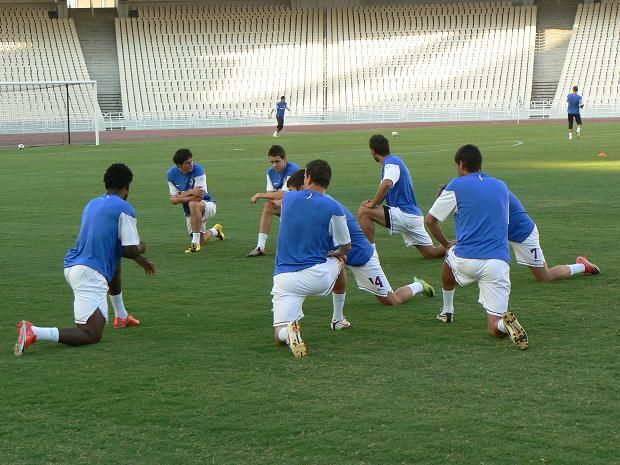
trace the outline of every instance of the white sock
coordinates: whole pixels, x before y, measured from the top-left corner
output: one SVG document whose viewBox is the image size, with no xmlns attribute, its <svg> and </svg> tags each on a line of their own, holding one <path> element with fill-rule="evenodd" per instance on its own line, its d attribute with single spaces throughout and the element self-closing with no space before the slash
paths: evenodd
<svg viewBox="0 0 620 465">
<path fill-rule="evenodd" d="M 578 135 L 579 133 L 580 135 L 581 129 L 579 126 L 576 131 L 577 131 Z"/>
<path fill-rule="evenodd" d="M 343 314 L 343 310 L 346 297 L 346 292 L 341 294 L 332 293 L 333 301 L 333 319 L 339 321 L 344 318 Z"/>
<path fill-rule="evenodd" d="M 504 323 L 503 319 L 500 319 L 497 324 L 497 329 L 501 332 L 505 334 L 508 334 L 508 332 Z"/>
<path fill-rule="evenodd" d="M 264 251 L 266 243 L 268 236 L 268 234 L 260 233 L 258 233 L 258 236 L 257 247 Z"/>
<path fill-rule="evenodd" d="M 122 294 L 122 292 L 117 295 L 109 295 L 114 311 L 116 317 L 127 318 L 128 314 L 124 305 Z"/>
<path fill-rule="evenodd" d="M 215 227 L 213 227 L 208 230 L 212 233 L 212 237 L 218 237 L 219 235 L 219 233 Z"/>
<path fill-rule="evenodd" d="M 54 327 L 40 327 L 32 326 L 31 328 L 36 336 L 38 341 L 44 341 L 59 342 L 59 333 L 58 328 Z"/>
<path fill-rule="evenodd" d="M 414 296 L 418 293 L 423 292 L 424 288 L 422 284 L 420 283 L 412 283 L 407 285 L 412 291 Z"/>
<path fill-rule="evenodd" d="M 277 130 L 273 132 L 275 133 L 272 135 L 277 136 L 278 135 L 278 131 Z"/>
<path fill-rule="evenodd" d="M 586 272 L 585 271 L 585 265 L 583 264 L 571 264 L 573 265 L 568 265 L 570 269 L 571 276 L 575 274 L 582 273 Z"/>
<path fill-rule="evenodd" d="M 569 133 L 569 137 L 568 137 L 570 141 L 572 138 L 572 133 Z"/>
<path fill-rule="evenodd" d="M 283 342 L 287 342 L 288 337 L 288 333 L 287 326 L 282 326 L 278 332 L 278 339 Z"/>
<path fill-rule="evenodd" d="M 442 313 L 454 313 L 453 301 L 454 297 L 454 290 L 448 291 L 444 289 L 442 289 L 443 299 L 443 304 Z"/>
<path fill-rule="evenodd" d="M 196 244 L 200 244 L 201 234 L 200 232 L 193 232 L 192 235 L 192 243 Z"/>
</svg>

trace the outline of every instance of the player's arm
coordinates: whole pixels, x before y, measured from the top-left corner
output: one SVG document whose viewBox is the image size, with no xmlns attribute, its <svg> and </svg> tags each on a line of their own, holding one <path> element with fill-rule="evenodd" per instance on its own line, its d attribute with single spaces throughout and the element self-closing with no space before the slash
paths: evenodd
<svg viewBox="0 0 620 465">
<path fill-rule="evenodd" d="M 280 190 L 278 191 L 264 192 L 255 194 L 251 197 L 250 202 L 254 205 L 259 199 L 270 200 L 280 200 L 284 197 L 285 191 Z"/>
<path fill-rule="evenodd" d="M 137 223 L 136 218 L 125 213 L 121 213 L 119 217 L 118 236 L 123 247 L 123 256 L 134 260 L 145 270 L 146 274 L 151 274 L 155 273 L 155 267 L 153 263 L 142 254 L 146 251 L 146 246 L 144 242 L 140 241 L 137 229 Z"/>
<path fill-rule="evenodd" d="M 456 211 L 457 207 L 456 196 L 454 191 L 444 189 L 437 199 L 435 201 L 425 218 L 425 223 L 432 236 L 442 245 L 447 248 L 454 244 L 446 238 L 441 227 L 441 223 L 445 221 L 450 215 Z"/>
<path fill-rule="evenodd" d="M 272 108 L 269 114 L 269 118 L 270 117 L 272 116 L 274 111 L 275 111 L 275 108 Z"/>
<path fill-rule="evenodd" d="M 333 238 L 334 244 L 338 244 L 338 249 L 329 252 L 329 255 L 344 261 L 346 259 L 346 255 L 351 249 L 351 239 L 345 216 L 332 216 L 330 223 L 330 232 Z"/>
<path fill-rule="evenodd" d="M 183 192 L 179 191 L 173 183 L 169 181 L 168 184 L 169 184 L 170 200 L 173 205 L 189 203 L 191 201 L 198 201 L 204 199 L 204 193 L 203 188 L 199 187 L 194 188 Z"/>
<path fill-rule="evenodd" d="M 394 185 L 393 181 L 389 179 L 384 179 L 380 185 L 373 199 L 364 201 L 361 205 L 370 208 L 375 208 L 381 205 L 385 198 L 388 192 Z"/>
</svg>

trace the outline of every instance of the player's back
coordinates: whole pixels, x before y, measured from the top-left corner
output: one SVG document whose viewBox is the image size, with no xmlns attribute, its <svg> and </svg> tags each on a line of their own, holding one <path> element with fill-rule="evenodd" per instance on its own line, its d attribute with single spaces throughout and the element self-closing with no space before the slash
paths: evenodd
<svg viewBox="0 0 620 465">
<path fill-rule="evenodd" d="M 398 180 L 388 192 L 385 199 L 388 206 L 400 208 L 405 213 L 417 215 L 422 215 L 422 210 L 418 207 L 414 191 L 414 187 L 410 172 L 408 168 L 400 158 L 394 155 L 388 155 L 383 162 L 382 178 L 384 178 L 387 165 L 394 165 L 398 166 L 400 175 Z"/>
<path fill-rule="evenodd" d="M 340 202 L 336 201 L 342 209 L 345 215 L 351 239 L 351 249 L 347 255 L 347 260 L 346 264 L 350 266 L 363 266 L 368 262 L 374 253 L 374 248 L 367 238 L 353 214 L 342 204 Z"/>
<path fill-rule="evenodd" d="M 290 191 L 283 196 L 280 226 L 278 237 L 278 248 L 276 258 L 276 266 L 274 274 L 297 271 L 325 262 L 329 252 L 333 247 L 333 241 L 330 231 L 330 224 L 334 216 L 344 216 L 343 211 L 335 200 L 324 194 L 310 190 Z"/>
<path fill-rule="evenodd" d="M 535 223 L 528 214 L 520 200 L 511 192 L 509 192 L 509 215 L 508 238 L 509 241 L 520 243 L 524 241 L 531 233 L 535 227 Z"/>
<path fill-rule="evenodd" d="M 454 192 L 456 200 L 456 234 L 457 244 L 455 250 L 456 255 L 463 258 L 482 259 L 500 259 L 510 263 L 510 257 L 508 243 L 509 192 L 505 182 L 482 173 L 473 173 L 453 179 L 444 190 Z"/>
<path fill-rule="evenodd" d="M 90 201 L 85 208 L 82 217 L 80 232 L 75 246 L 68 251 L 65 257 L 64 264 L 65 268 L 77 265 L 83 265 L 94 269 L 104 275 L 109 282 L 112 278 L 118 262 L 122 256 L 122 248 L 119 236 L 119 223 L 123 221 L 135 221 L 135 211 L 131 205 L 116 195 L 106 194 Z"/>
<path fill-rule="evenodd" d="M 580 95 L 573 93 L 569 94 L 568 94 L 567 98 L 568 106 L 568 113 L 571 114 L 578 114 L 580 111 L 580 106 L 582 98 Z"/>
</svg>

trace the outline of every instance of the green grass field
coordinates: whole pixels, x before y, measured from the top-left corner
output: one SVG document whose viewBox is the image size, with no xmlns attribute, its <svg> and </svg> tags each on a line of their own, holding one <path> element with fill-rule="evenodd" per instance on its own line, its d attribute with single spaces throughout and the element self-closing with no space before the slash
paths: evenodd
<svg viewBox="0 0 620 465">
<path fill-rule="evenodd" d="M 330 333 L 331 298 L 306 300 L 303 335 L 312 353 L 299 361 L 272 340 L 270 295 L 278 221 L 268 241 L 269 256 L 252 260 L 244 256 L 255 245 L 260 206 L 249 204 L 251 195 L 264 189 L 270 131 L 263 136 L 219 137 L 85 147 L 52 147 L 0 152 L 0 179 L 2 183 L 0 347 L 0 462 L 7 464 L 192 464 L 619 464 L 619 390 L 620 267 L 618 258 L 620 178 L 620 125 L 609 123 L 585 125 L 583 138 L 568 142 L 564 124 L 465 126 L 405 129 L 392 142 L 392 152 L 401 155 L 411 169 L 419 203 L 425 212 L 431 207 L 438 185 L 455 176 L 453 153 L 465 142 L 482 146 L 485 171 L 503 179 L 521 199 L 539 227 L 543 249 L 549 265 L 572 263 L 577 255 L 587 255 L 602 268 L 604 274 L 545 284 L 535 283 L 527 268 L 513 264 L 511 306 L 530 335 L 530 350 L 520 352 L 508 341 L 487 337 L 484 310 L 478 305 L 476 286 L 456 290 L 456 323 L 447 326 L 435 320 L 442 298 L 416 297 L 403 307 L 384 308 L 350 281 L 345 314 L 354 326 L 347 332 Z M 144 322 L 141 327 L 115 331 L 109 324 L 100 345 L 78 348 L 39 342 L 18 359 L 13 354 L 16 321 L 26 319 L 43 326 L 73 326 L 72 293 L 62 274 L 62 259 L 77 237 L 83 205 L 103 192 L 102 176 L 109 163 L 125 161 L 135 173 L 129 200 L 136 208 L 140 233 L 159 272 L 149 278 L 131 261 L 123 261 L 124 295 L 128 309 Z M 330 162 L 335 175 L 329 192 L 355 212 L 361 201 L 374 195 L 382 170 L 370 156 L 366 143 L 373 130 L 287 135 L 277 140 L 299 165 L 320 157 Z M 208 243 L 199 255 L 185 256 L 186 239 L 181 208 L 170 205 L 165 174 L 175 150 L 186 145 L 207 171 L 209 188 L 218 200 L 217 221 L 223 224 L 229 240 Z M 395 288 L 410 282 L 414 275 L 426 278 L 439 289 L 440 261 L 424 261 L 414 249 L 406 249 L 401 239 L 381 229 L 376 240 L 385 272 Z M 444 228 L 452 236 L 454 223 L 450 219 Z"/>
</svg>

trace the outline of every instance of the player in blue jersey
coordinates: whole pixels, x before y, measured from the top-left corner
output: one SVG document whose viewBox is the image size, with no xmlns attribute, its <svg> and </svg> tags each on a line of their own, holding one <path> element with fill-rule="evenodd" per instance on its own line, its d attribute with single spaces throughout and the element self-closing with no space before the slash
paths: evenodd
<svg viewBox="0 0 620 465">
<path fill-rule="evenodd" d="M 437 319 L 450 324 L 454 318 L 454 291 L 457 284 L 464 286 L 477 281 L 480 290 L 479 301 L 487 312 L 487 328 L 490 335 L 502 337 L 507 333 L 520 350 L 528 347 L 527 334 L 512 312 L 507 311 L 511 285 L 509 274 L 510 252 L 508 243 L 509 191 L 505 183 L 482 172 L 482 156 L 477 146 L 465 145 L 457 151 L 454 158 L 458 176 L 451 181 L 435 201 L 426 217 L 426 223 L 434 237 L 449 250 L 442 268 L 443 308 Z M 451 247 L 442 230 L 440 222 L 444 221 L 454 213 L 456 221 L 456 245 Z"/>
<path fill-rule="evenodd" d="M 282 212 L 272 290 L 273 316 L 273 324 L 276 340 L 283 344 L 288 344 L 295 357 L 299 358 L 307 355 L 307 348 L 301 337 L 301 327 L 298 322 L 304 317 L 302 308 L 305 298 L 314 295 L 324 296 L 330 293 L 338 280 L 346 280 L 346 275 L 343 269 L 343 260 L 351 248 L 351 239 L 344 214 L 339 204 L 326 194 L 331 178 L 331 168 L 327 162 L 322 160 L 313 160 L 305 166 L 305 189 L 301 191 L 288 191 L 282 199 Z"/>
<path fill-rule="evenodd" d="M 280 133 L 284 126 L 285 111 L 291 111 L 287 104 L 285 96 L 281 96 L 280 101 L 275 103 L 275 107 L 271 109 L 270 118 L 274 111 L 276 111 L 277 128 L 274 132 L 273 137 L 278 137 Z"/>
<path fill-rule="evenodd" d="M 216 202 L 208 191 L 206 175 L 204 168 L 193 160 L 193 155 L 189 149 L 184 148 L 176 151 L 173 157 L 174 166 L 168 170 L 167 175 L 171 204 L 182 204 L 188 233 L 191 237 L 191 242 L 185 253 L 195 253 L 201 251 L 201 244 L 213 237 L 221 240 L 225 239 L 222 224 L 215 224 L 211 229 L 206 229 L 206 221 L 214 217 L 216 213 Z"/>
<path fill-rule="evenodd" d="M 25 349 L 38 341 L 50 341 L 75 346 L 93 344 L 100 341 L 108 315 L 107 299 L 108 285 L 115 275 L 121 257 L 134 259 L 149 275 L 155 272 L 154 265 L 144 256 L 145 244 L 139 240 L 135 211 L 132 206 L 126 201 L 133 175 L 130 169 L 124 164 L 112 164 L 103 176 L 107 193 L 90 201 L 85 208 L 82 217 L 81 226 L 76 245 L 67 252 L 64 261 L 64 274 L 74 293 L 74 317 L 77 328 L 37 327 L 25 319 L 18 323 L 17 328 L 19 336 L 15 348 L 15 355 L 22 355 Z"/>
<path fill-rule="evenodd" d="M 354 275 L 359 288 L 375 295 L 382 304 L 388 306 L 394 306 L 404 304 L 416 294 L 421 293 L 428 297 L 433 297 L 435 293 L 434 288 L 424 281 L 414 276 L 414 282 L 393 291 L 381 266 L 376 250 L 367 239 L 354 216 L 344 205 L 337 201 L 345 214 L 347 225 L 351 239 L 351 249 L 347 255 L 346 266 Z M 333 316 L 331 324 L 331 330 L 340 330 L 350 328 L 350 322 L 343 316 L 343 309 L 346 296 L 346 287 L 336 288 L 332 291 L 333 303 Z M 301 169 L 291 175 L 287 183 L 290 190 L 297 191 L 303 189 L 305 171 Z"/>
<path fill-rule="evenodd" d="M 544 282 L 569 278 L 573 275 L 581 273 L 590 274 L 599 274 L 600 270 L 598 266 L 592 263 L 582 256 L 577 257 L 575 265 L 557 265 L 549 269 L 540 245 L 538 228 L 526 211 L 522 203 L 511 191 L 509 197 L 509 207 L 510 213 L 508 231 L 508 240 L 514 251 L 517 263 L 528 266 L 537 281 Z"/>
<path fill-rule="evenodd" d="M 573 85 L 572 91 L 573 92 L 567 95 L 567 103 L 569 136 L 568 137 L 571 141 L 573 137 L 573 120 L 575 120 L 577 124 L 577 130 L 576 128 L 577 137 L 580 137 L 581 131 L 582 119 L 581 121 L 580 109 L 583 108 L 582 96 L 578 95 L 578 87 Z"/>
<path fill-rule="evenodd" d="M 432 240 L 425 229 L 423 214 L 416 201 L 412 179 L 409 170 L 400 158 L 391 154 L 388 139 L 381 135 L 375 135 L 370 138 L 369 147 L 374 160 L 383 165 L 381 183 L 373 199 L 364 201 L 358 211 L 360 226 L 371 243 L 375 245 L 375 222 L 389 229 L 390 234 L 401 234 L 407 246 L 415 246 L 424 258 L 439 258 L 445 256 L 446 249 L 442 246 L 435 247 Z M 386 205 L 380 206 L 385 201 Z"/>
<path fill-rule="evenodd" d="M 298 165 L 288 160 L 284 148 L 279 145 L 272 145 L 268 152 L 268 156 L 271 167 L 267 171 L 267 179 L 266 192 L 254 194 L 249 201 L 254 204 L 260 199 L 266 199 L 260 219 L 258 237 L 256 247 L 246 256 L 251 257 L 261 256 L 265 254 L 265 247 L 272 224 L 273 216 L 280 216 L 281 204 L 281 198 L 288 189 L 287 185 L 287 181 L 291 175 L 299 169 Z"/>
</svg>

